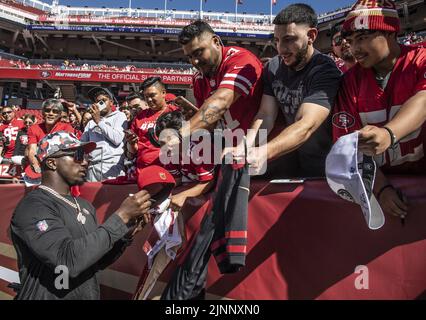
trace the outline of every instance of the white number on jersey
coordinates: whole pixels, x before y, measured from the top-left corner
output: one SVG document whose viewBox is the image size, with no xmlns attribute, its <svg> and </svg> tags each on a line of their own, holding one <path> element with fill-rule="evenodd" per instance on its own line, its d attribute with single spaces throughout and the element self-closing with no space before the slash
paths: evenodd
<svg viewBox="0 0 426 320">
<path fill-rule="evenodd" d="M 424 153 L 423 144 L 421 143 L 408 153 L 402 155 L 401 144 L 415 140 L 420 135 L 421 129 L 420 128 L 398 142 L 395 148 L 389 148 L 387 151 L 390 161 L 390 166 L 395 166 L 400 165 L 406 162 L 413 162 L 417 161 L 423 157 Z M 388 117 L 385 109 L 376 111 L 368 112 L 361 112 L 359 113 L 361 121 L 363 126 L 370 125 L 377 125 L 388 122 L 390 120 L 394 117 L 401 107 L 401 105 L 395 105 L 397 106 L 392 106 Z M 383 155 L 375 156 L 376 163 L 380 166 L 386 164 L 386 159 Z"/>
</svg>

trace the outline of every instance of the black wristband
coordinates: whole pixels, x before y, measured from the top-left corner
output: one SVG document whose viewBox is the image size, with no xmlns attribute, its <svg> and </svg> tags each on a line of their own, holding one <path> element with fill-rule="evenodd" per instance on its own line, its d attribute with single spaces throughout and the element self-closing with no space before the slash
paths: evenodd
<svg viewBox="0 0 426 320">
<path fill-rule="evenodd" d="M 391 143 L 390 148 L 394 148 L 397 142 L 396 137 L 392 130 L 389 128 L 385 126 L 382 127 L 382 128 L 388 131 L 389 134 L 391 139 Z"/>
<path fill-rule="evenodd" d="M 380 197 L 384 190 L 387 190 L 385 189 L 390 188 L 395 189 L 393 185 L 389 184 L 388 184 L 384 186 L 377 192 L 376 198 L 378 202 L 379 201 Z"/>
</svg>

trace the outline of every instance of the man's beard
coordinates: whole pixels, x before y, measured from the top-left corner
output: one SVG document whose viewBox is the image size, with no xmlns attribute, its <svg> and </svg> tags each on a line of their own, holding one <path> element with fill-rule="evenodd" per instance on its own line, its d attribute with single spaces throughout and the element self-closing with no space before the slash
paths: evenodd
<svg viewBox="0 0 426 320">
<path fill-rule="evenodd" d="M 205 76 L 211 78 L 209 77 L 213 76 L 216 71 L 218 63 L 218 56 L 214 56 L 212 53 L 212 55 L 207 63 L 203 65 L 203 67 L 207 67 L 208 70 L 203 73 L 201 70 L 201 73 Z"/>
<path fill-rule="evenodd" d="M 205 76 L 210 78 L 214 73 L 215 69 L 215 67 L 211 62 L 208 64 L 206 64 L 202 66 L 208 70 L 204 71 L 202 69 L 198 70 Z"/>
<path fill-rule="evenodd" d="M 355 60 L 355 58 L 349 50 L 345 51 L 342 51 L 342 60 L 352 62 L 356 61 Z"/>
<path fill-rule="evenodd" d="M 304 65 L 308 51 L 308 43 L 306 42 L 302 48 L 298 51 L 295 57 L 295 61 L 290 67 L 293 69 L 297 70 L 301 69 L 300 67 Z"/>
</svg>

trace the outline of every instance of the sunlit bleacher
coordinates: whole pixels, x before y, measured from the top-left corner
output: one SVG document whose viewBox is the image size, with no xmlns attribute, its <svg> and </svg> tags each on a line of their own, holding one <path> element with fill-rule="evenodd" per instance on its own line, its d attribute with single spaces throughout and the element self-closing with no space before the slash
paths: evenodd
<svg viewBox="0 0 426 320">
<path fill-rule="evenodd" d="M 37 17 L 33 22 L 45 24 L 60 23 L 73 25 L 106 25 L 117 26 L 121 25 L 162 27 L 181 27 L 197 19 L 201 18 L 207 20 L 216 29 L 242 32 L 247 31 L 258 33 L 269 33 L 273 31 L 272 18 L 268 13 L 248 14 L 245 12 L 216 12 L 191 10 L 187 11 L 178 10 L 171 8 L 156 8 L 152 9 L 140 8 L 115 8 L 76 7 L 59 5 L 57 1 L 53 1 L 52 5 L 36 0 L 0 0 L 0 5 L 4 4 L 26 12 L 37 15 Z M 326 22 L 342 16 L 348 11 L 349 7 L 344 7 L 331 12 L 324 13 L 319 15 L 319 22 Z"/>
</svg>

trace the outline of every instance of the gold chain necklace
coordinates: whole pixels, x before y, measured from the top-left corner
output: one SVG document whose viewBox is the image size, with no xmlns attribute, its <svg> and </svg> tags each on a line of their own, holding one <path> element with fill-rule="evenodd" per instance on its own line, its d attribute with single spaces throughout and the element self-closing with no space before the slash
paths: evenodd
<svg viewBox="0 0 426 320">
<path fill-rule="evenodd" d="M 73 197 L 73 199 L 75 203 L 73 203 L 69 200 L 64 197 L 54 190 L 44 185 L 40 185 L 38 188 L 42 189 L 48 192 L 57 198 L 63 201 L 69 205 L 77 211 L 77 221 L 78 221 L 83 224 L 85 224 L 86 220 L 86 218 L 83 214 L 79 204 L 78 203 L 75 197 Z"/>
</svg>

